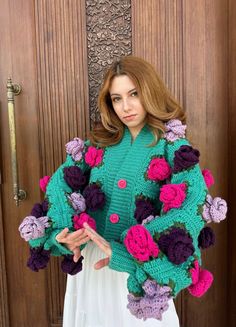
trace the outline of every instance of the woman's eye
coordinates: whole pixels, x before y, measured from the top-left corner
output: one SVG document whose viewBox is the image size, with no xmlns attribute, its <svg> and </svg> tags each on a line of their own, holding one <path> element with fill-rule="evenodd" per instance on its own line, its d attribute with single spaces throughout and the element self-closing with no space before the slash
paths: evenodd
<svg viewBox="0 0 236 327">
<path fill-rule="evenodd" d="M 134 97 L 138 95 L 137 91 L 135 91 L 131 93 L 131 96 Z"/>
<path fill-rule="evenodd" d="M 118 97 L 114 97 L 116 98 L 112 98 L 112 102 L 117 102 L 121 99 Z"/>
</svg>

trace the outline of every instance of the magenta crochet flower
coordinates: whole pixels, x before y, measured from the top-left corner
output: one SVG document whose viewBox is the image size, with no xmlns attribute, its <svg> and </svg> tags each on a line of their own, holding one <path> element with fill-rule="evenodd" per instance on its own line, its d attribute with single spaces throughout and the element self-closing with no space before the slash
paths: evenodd
<svg viewBox="0 0 236 327">
<path fill-rule="evenodd" d="M 164 138 L 168 140 L 169 142 L 173 142 L 181 138 L 184 138 L 185 136 L 186 125 L 183 124 L 180 120 L 176 119 L 170 119 L 165 125 L 166 131 L 164 135 Z"/>
<path fill-rule="evenodd" d="M 89 145 L 88 150 L 85 155 L 85 161 L 89 166 L 93 168 L 94 167 L 98 165 L 102 162 L 103 157 L 103 153 L 104 153 L 103 149 L 97 149 L 96 147 L 90 146 Z"/>
<path fill-rule="evenodd" d="M 150 180 L 157 181 L 162 181 L 168 178 L 171 174 L 171 168 L 165 158 L 155 158 L 153 159 L 152 159 L 148 168 L 147 175 Z"/>
<path fill-rule="evenodd" d="M 50 251 L 42 249 L 44 248 L 42 247 L 38 247 L 40 248 L 30 248 L 30 256 L 27 262 L 27 266 L 32 270 L 36 272 L 40 271 L 38 270 L 46 268 L 50 258 Z"/>
<path fill-rule="evenodd" d="M 74 227 L 77 230 L 83 228 L 83 224 L 86 222 L 92 229 L 96 230 L 96 221 L 90 216 L 86 213 L 85 214 L 84 212 L 79 215 L 76 215 L 73 217 Z"/>
<path fill-rule="evenodd" d="M 168 309 L 169 305 L 168 303 L 171 298 L 171 288 L 167 286 L 160 286 L 154 281 L 147 279 L 142 286 L 145 293 L 143 297 L 135 297 L 132 293 L 128 294 L 128 303 L 127 307 L 133 315 L 140 319 L 147 320 L 145 319 L 152 318 L 162 320 L 162 314 Z"/>
<path fill-rule="evenodd" d="M 84 148 L 84 141 L 81 139 L 77 137 L 74 138 L 74 139 L 66 144 L 66 152 L 71 155 L 75 162 L 76 161 L 80 161 L 82 157 L 82 153 Z"/>
<path fill-rule="evenodd" d="M 193 240 L 192 239 L 186 232 L 186 231 L 180 228 L 172 228 L 169 233 L 170 234 L 162 234 L 159 239 L 158 241 L 158 245 L 161 251 L 166 254 L 166 255 L 171 262 L 177 265 L 181 264 L 187 260 L 194 252 Z"/>
<path fill-rule="evenodd" d="M 93 183 L 85 187 L 83 194 L 83 195 L 85 199 L 87 208 L 92 211 L 95 211 L 102 208 L 105 204 L 105 195 L 103 191 L 101 190 L 100 186 L 94 183 Z"/>
<path fill-rule="evenodd" d="M 156 243 L 153 240 L 151 235 L 147 229 L 144 226 L 140 225 L 136 225 L 131 227 L 128 231 L 126 236 L 124 240 L 124 243 L 128 251 L 133 257 L 142 262 L 147 261 L 152 257 L 156 258 L 158 256 L 159 250 Z"/>
<path fill-rule="evenodd" d="M 227 208 L 227 204 L 225 200 L 219 197 L 215 197 L 214 200 L 209 193 L 206 198 L 206 201 L 203 207 L 203 211 L 202 215 L 204 219 L 207 223 L 213 222 L 218 223 L 226 218 Z"/>
<path fill-rule="evenodd" d="M 198 261 L 196 261 L 198 260 L 194 261 L 194 268 L 191 268 L 190 271 L 192 279 L 192 286 L 191 284 L 188 288 L 189 293 L 196 297 L 200 297 L 206 293 L 206 292 L 210 287 L 214 279 L 212 273 L 206 270 L 202 270 L 200 269 Z"/>
<path fill-rule="evenodd" d="M 210 227 L 204 227 L 201 231 L 198 237 L 198 246 L 203 249 L 205 249 L 213 245 L 214 245 L 215 241 L 215 235 L 213 231 Z"/>
<path fill-rule="evenodd" d="M 87 179 L 80 168 L 76 166 L 73 166 L 69 167 L 65 167 L 64 170 L 64 179 L 69 186 L 70 186 L 73 191 L 77 191 L 82 189 L 86 183 L 87 181 Z"/>
<path fill-rule="evenodd" d="M 185 183 L 180 183 L 182 184 L 167 184 L 162 186 L 160 190 L 160 201 L 164 204 L 163 208 L 163 212 L 166 212 L 173 208 L 177 208 L 181 207 L 181 206 L 184 201 L 186 197 L 186 193 L 187 187 Z"/>
<path fill-rule="evenodd" d="M 173 172 L 176 173 L 188 168 L 189 168 L 197 164 L 199 161 L 200 152 L 196 149 L 193 149 L 192 146 L 187 145 L 183 145 L 176 151 L 175 152 L 174 163 L 174 167 Z"/>
<path fill-rule="evenodd" d="M 61 263 L 61 268 L 63 272 L 71 275 L 75 275 L 76 274 L 82 270 L 82 262 L 84 258 L 82 255 L 77 262 L 74 262 L 73 259 L 73 255 L 66 255 Z"/>
<path fill-rule="evenodd" d="M 134 216 L 139 224 L 141 224 L 143 220 L 149 216 L 154 214 L 154 207 L 152 203 L 147 199 L 137 199 L 135 203 L 136 205 L 136 209 L 134 213 Z"/>
<path fill-rule="evenodd" d="M 22 238 L 23 238 L 27 241 L 41 237 L 43 237 L 45 234 L 45 228 L 49 227 L 50 225 L 48 222 L 48 217 L 43 217 L 37 218 L 33 216 L 26 216 L 20 225 L 18 229 Z"/>
<path fill-rule="evenodd" d="M 69 201 L 70 201 L 72 206 L 76 211 L 78 213 L 84 212 L 86 210 L 86 206 L 84 197 L 79 193 L 74 192 L 68 196 Z"/>
<path fill-rule="evenodd" d="M 45 177 L 41 178 L 39 184 L 40 184 L 40 188 L 44 193 L 46 192 L 46 188 L 49 182 L 51 177 L 49 176 L 43 176 Z"/>
<path fill-rule="evenodd" d="M 202 174 L 204 178 L 207 188 L 210 188 L 214 183 L 214 178 L 210 170 L 206 169 L 203 169 L 202 172 Z"/>
</svg>

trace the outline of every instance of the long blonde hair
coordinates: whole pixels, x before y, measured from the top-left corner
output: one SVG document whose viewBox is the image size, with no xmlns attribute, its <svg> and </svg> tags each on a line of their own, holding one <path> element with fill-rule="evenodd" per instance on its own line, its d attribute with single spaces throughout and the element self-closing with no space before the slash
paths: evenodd
<svg viewBox="0 0 236 327">
<path fill-rule="evenodd" d="M 166 87 L 161 79 L 156 72 L 153 66 L 146 61 L 138 57 L 132 56 L 126 56 L 113 63 L 106 73 L 99 93 L 98 102 L 98 106 L 101 116 L 101 123 L 95 125 L 89 136 L 91 143 L 103 147 L 117 143 L 122 139 L 124 131 L 124 125 L 117 116 L 113 108 L 109 90 L 114 77 L 122 75 L 127 75 L 133 82 L 136 88 L 142 105 L 147 113 L 146 122 L 152 131 L 154 138 L 152 145 L 156 144 L 160 137 L 165 131 L 165 127 L 164 123 L 171 119 L 178 119 L 185 123 L 186 119 L 184 111 Z"/>
</svg>

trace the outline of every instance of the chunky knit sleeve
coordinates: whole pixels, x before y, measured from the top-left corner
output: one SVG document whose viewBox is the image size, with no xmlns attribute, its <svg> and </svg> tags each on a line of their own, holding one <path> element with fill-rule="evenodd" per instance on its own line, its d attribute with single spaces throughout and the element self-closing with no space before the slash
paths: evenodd
<svg viewBox="0 0 236 327">
<path fill-rule="evenodd" d="M 213 280 L 212 274 L 208 271 L 201 268 L 201 249 L 205 249 L 214 243 L 214 232 L 206 224 L 212 221 L 218 222 L 225 218 L 227 207 L 226 202 L 220 198 L 211 199 L 208 189 L 213 178 L 209 171 L 202 172 L 199 165 L 199 151 L 191 146 L 185 136 L 170 139 L 166 133 L 165 155 L 160 158 L 156 159 L 154 168 L 150 165 L 148 172 L 150 176 L 166 175 L 166 179 L 160 182 L 160 192 L 157 199 L 162 204 L 159 216 L 150 216 L 141 224 L 132 226 L 123 235 L 117 252 L 116 246 L 112 245 L 112 255 L 109 265 L 112 269 L 125 271 L 130 273 L 128 280 L 128 308 L 136 317 L 145 319 L 150 317 L 161 319 L 161 314 L 168 308 L 168 299 L 177 295 L 182 289 L 187 288 L 191 294 L 198 297 L 204 294 L 210 286 Z M 127 256 L 127 252 L 132 256 L 133 262 Z"/>
<path fill-rule="evenodd" d="M 58 256 L 65 255 L 64 260 L 62 263 L 62 269 L 69 273 L 68 268 L 74 274 L 77 268 L 73 266 L 72 252 L 66 248 L 63 244 L 58 243 L 55 236 L 62 231 L 66 226 L 71 232 L 82 227 L 82 221 L 81 214 L 86 215 L 86 204 L 82 192 L 88 183 L 91 168 L 89 154 L 89 141 L 85 142 L 78 138 L 74 138 L 72 141 L 66 144 L 66 148 L 67 156 L 65 161 L 55 172 L 51 177 L 47 176 L 40 180 L 40 187 L 45 193 L 45 198 L 43 202 L 35 204 L 30 215 L 24 219 L 19 228 L 20 234 L 25 240 L 29 242 L 31 254 L 27 264 L 32 270 L 37 271 L 40 269 L 45 268 L 51 255 Z M 78 270 L 81 263 L 80 260 L 77 265 Z"/>
</svg>

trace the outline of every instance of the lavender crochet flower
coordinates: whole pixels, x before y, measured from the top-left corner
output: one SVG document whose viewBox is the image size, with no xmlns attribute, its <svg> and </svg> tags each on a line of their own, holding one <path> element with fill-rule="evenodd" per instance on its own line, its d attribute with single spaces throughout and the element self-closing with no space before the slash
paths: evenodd
<svg viewBox="0 0 236 327">
<path fill-rule="evenodd" d="M 87 208 L 92 211 L 97 211 L 95 210 L 100 209 L 104 206 L 105 202 L 105 195 L 102 191 L 100 187 L 97 184 L 93 183 L 95 184 L 88 185 L 84 190 L 83 195 L 85 199 Z"/>
<path fill-rule="evenodd" d="M 203 211 L 202 215 L 204 219 L 207 223 L 213 222 L 218 223 L 226 218 L 227 208 L 227 204 L 225 200 L 219 197 L 215 197 L 214 200 L 209 193 L 206 198 L 206 202 L 203 207 Z"/>
<path fill-rule="evenodd" d="M 145 293 L 143 297 L 135 297 L 132 293 L 128 294 L 128 303 L 127 307 L 133 315 L 140 319 L 145 320 L 149 318 L 154 318 L 162 321 L 162 316 L 163 312 L 167 310 L 169 306 L 168 302 L 171 297 L 171 288 L 167 286 L 160 286 L 154 281 L 148 279 L 144 283 L 143 288 Z"/>
<path fill-rule="evenodd" d="M 180 228 L 172 228 L 169 234 L 162 234 L 158 241 L 158 245 L 160 250 L 166 254 L 169 260 L 173 263 L 177 265 L 182 263 L 186 261 L 190 255 L 191 256 L 194 252 L 194 249 L 192 241 L 192 239 L 186 232 L 186 231 Z"/>
<path fill-rule="evenodd" d="M 149 216 L 154 214 L 154 208 L 152 204 L 149 200 L 141 199 L 137 199 L 135 203 L 136 205 L 136 209 L 134 215 L 134 216 L 139 224 L 141 224 L 143 220 Z"/>
<path fill-rule="evenodd" d="M 38 272 L 39 269 L 43 269 L 46 268 L 50 258 L 50 251 L 42 249 L 44 248 L 42 247 L 38 247 L 40 248 L 30 248 L 30 256 L 27 262 L 27 266 L 32 270 L 36 272 Z"/>
<path fill-rule="evenodd" d="M 215 241 L 215 235 L 213 231 L 210 227 L 206 227 L 201 230 L 201 231 L 198 238 L 198 246 L 202 248 L 203 249 L 210 247 L 212 245 L 214 245 Z"/>
<path fill-rule="evenodd" d="M 74 138 L 74 139 L 66 144 L 66 152 L 71 155 L 75 162 L 76 161 L 80 161 L 82 157 L 82 153 L 84 148 L 84 141 L 77 137 Z"/>
<path fill-rule="evenodd" d="M 46 216 L 48 209 L 48 204 L 47 200 L 45 200 L 41 203 L 43 204 L 37 203 L 33 206 L 33 207 L 31 211 L 31 216 L 33 216 L 37 218 L 44 216 Z"/>
<path fill-rule="evenodd" d="M 76 166 L 73 166 L 69 167 L 65 167 L 64 170 L 64 178 L 66 182 L 71 188 L 73 191 L 77 191 L 81 189 L 86 183 L 86 176 L 85 176 L 80 168 Z"/>
<path fill-rule="evenodd" d="M 182 123 L 180 120 L 176 119 L 171 119 L 165 124 L 166 130 L 165 135 L 164 133 L 164 138 L 168 140 L 169 142 L 173 142 L 181 138 L 184 138 L 185 136 L 186 125 L 182 124 Z"/>
<path fill-rule="evenodd" d="M 21 237 L 25 239 L 27 241 L 41 237 L 43 237 L 45 234 L 45 228 L 49 227 L 50 225 L 48 222 L 48 217 L 46 216 L 37 218 L 33 216 L 26 216 L 20 225 L 18 230 L 19 230 Z"/>
<path fill-rule="evenodd" d="M 85 211 L 86 210 L 86 206 L 84 197 L 79 193 L 75 193 L 76 192 L 72 193 L 72 194 L 68 196 L 68 198 L 76 212 L 78 214 Z"/>
<path fill-rule="evenodd" d="M 75 275 L 76 274 L 82 270 L 82 266 L 83 256 L 81 256 L 77 262 L 74 262 L 73 259 L 73 255 L 66 255 L 61 263 L 61 268 L 63 272 L 71 275 Z"/>
<path fill-rule="evenodd" d="M 199 162 L 199 159 L 200 153 L 197 149 L 193 149 L 191 146 L 187 145 L 183 145 L 176 151 L 175 152 L 174 163 L 174 167 L 173 172 L 176 173 L 193 166 Z"/>
</svg>

